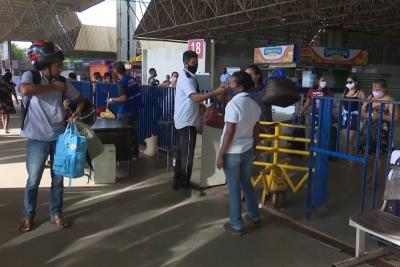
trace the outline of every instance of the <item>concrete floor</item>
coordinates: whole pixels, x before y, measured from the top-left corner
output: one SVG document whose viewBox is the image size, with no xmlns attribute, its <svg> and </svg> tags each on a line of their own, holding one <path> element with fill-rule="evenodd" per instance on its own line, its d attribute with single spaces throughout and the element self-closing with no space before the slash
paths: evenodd
<svg viewBox="0 0 400 267">
<path fill-rule="evenodd" d="M 170 174 L 160 174 L 144 180 L 124 180 L 113 186 L 97 188 L 74 187 L 65 191 L 65 214 L 73 223 L 73 227 L 64 231 L 57 230 L 48 221 L 48 190 L 44 189 L 40 192 L 37 227 L 32 233 L 20 234 L 16 229 L 21 210 L 23 189 L 0 189 L 0 213 L 2 213 L 0 243 L 0 260 L 2 266 L 88 266 L 312 266 L 329 266 L 334 262 L 349 257 L 339 251 L 292 229 L 286 222 L 264 212 L 264 227 L 258 230 L 250 229 L 248 233 L 242 237 L 233 236 L 224 232 L 221 225 L 226 221 L 228 206 L 224 188 L 209 189 L 206 196 L 200 198 L 196 192 L 192 197 L 185 197 L 180 193 L 170 191 Z"/>
<path fill-rule="evenodd" d="M 232 236 L 221 229 L 228 216 L 228 205 L 226 187 L 213 188 L 206 191 L 206 196 L 202 197 L 195 191 L 189 196 L 171 190 L 171 174 L 166 172 L 164 162 L 146 158 L 133 162 L 133 178 L 118 179 L 118 183 L 111 186 L 97 186 L 91 182 L 88 186 L 84 178 L 74 181 L 73 188 L 65 188 L 65 216 L 74 223 L 72 228 L 62 231 L 57 230 L 48 220 L 49 184 L 48 173 L 43 181 L 39 196 L 37 223 L 36 230 L 23 235 L 17 231 L 21 214 L 24 184 L 26 177 L 24 162 L 25 153 L 23 140 L 16 136 L 5 136 L 0 133 L 0 266 L 10 267 L 19 266 L 126 266 L 142 267 L 175 266 L 191 267 L 216 266 L 271 266 L 275 267 L 294 266 L 330 266 L 334 263 L 350 257 L 338 248 L 320 241 L 304 232 L 287 219 L 263 209 L 264 228 L 256 230 L 247 225 L 248 232 L 242 237 Z M 358 192 L 353 193 L 350 185 L 357 182 L 340 175 L 335 178 L 344 185 L 333 181 L 329 194 L 331 200 L 325 212 L 319 212 L 309 221 L 304 221 L 304 191 L 297 194 L 288 194 L 284 213 L 300 223 L 331 235 L 352 246 L 354 241 L 354 230 L 347 226 L 349 215 L 358 209 Z M 14 116 L 12 133 L 17 135 L 18 119 Z M 120 177 L 127 176 L 120 172 Z"/>
</svg>

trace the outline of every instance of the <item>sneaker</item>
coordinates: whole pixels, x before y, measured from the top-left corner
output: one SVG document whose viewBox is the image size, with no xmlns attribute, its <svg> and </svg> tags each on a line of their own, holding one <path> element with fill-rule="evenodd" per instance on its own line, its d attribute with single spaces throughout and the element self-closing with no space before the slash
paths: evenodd
<svg viewBox="0 0 400 267">
<path fill-rule="evenodd" d="M 223 227 L 225 231 L 241 236 L 243 235 L 243 229 L 237 230 L 232 227 L 230 223 L 231 222 L 226 222 Z"/>
<path fill-rule="evenodd" d="M 261 219 L 257 220 L 258 221 L 253 221 L 248 214 L 247 216 L 246 214 L 245 219 L 246 220 L 252 223 L 254 227 L 255 226 L 256 228 L 260 228 L 262 227 L 262 223 Z"/>
</svg>

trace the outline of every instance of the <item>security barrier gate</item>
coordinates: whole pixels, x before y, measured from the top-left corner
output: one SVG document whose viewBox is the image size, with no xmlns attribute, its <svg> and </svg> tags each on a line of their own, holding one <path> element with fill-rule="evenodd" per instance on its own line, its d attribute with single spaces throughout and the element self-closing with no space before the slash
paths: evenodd
<svg viewBox="0 0 400 267">
<path fill-rule="evenodd" d="M 313 99 L 312 111 L 310 118 L 310 139 L 315 141 L 310 143 L 310 151 L 309 164 L 306 211 L 306 217 L 310 218 L 312 211 L 327 202 L 328 178 L 328 170 L 329 158 L 335 158 L 353 161 L 363 165 L 360 209 L 364 211 L 367 194 L 366 195 L 367 178 L 372 176 L 371 209 L 375 208 L 377 204 L 377 192 L 379 184 L 378 180 L 380 160 L 386 159 L 384 166 L 386 175 L 389 169 L 389 161 L 391 153 L 395 145 L 399 145 L 400 137 L 393 135 L 398 117 L 397 114 L 400 102 L 390 101 L 363 100 L 344 98 L 328 98 L 322 97 Z M 349 147 L 352 122 L 355 133 L 355 140 L 354 147 Z M 341 140 L 341 130 L 345 131 L 344 141 Z M 315 174 L 310 170 L 315 169 Z"/>
</svg>

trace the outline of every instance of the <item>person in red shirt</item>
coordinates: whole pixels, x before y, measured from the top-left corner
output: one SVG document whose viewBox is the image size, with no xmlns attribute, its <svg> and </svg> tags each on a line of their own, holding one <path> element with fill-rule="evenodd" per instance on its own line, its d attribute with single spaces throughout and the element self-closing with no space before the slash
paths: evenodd
<svg viewBox="0 0 400 267">
<path fill-rule="evenodd" d="M 331 89 L 327 88 L 327 82 L 324 76 L 321 76 L 318 83 L 318 88 L 310 88 L 307 93 L 307 98 L 302 110 L 299 115 L 303 116 L 312 104 L 312 99 L 315 97 L 325 97 L 332 96 L 334 95 Z M 319 108 L 320 102 L 318 99 L 316 102 L 316 109 L 318 112 Z"/>
</svg>

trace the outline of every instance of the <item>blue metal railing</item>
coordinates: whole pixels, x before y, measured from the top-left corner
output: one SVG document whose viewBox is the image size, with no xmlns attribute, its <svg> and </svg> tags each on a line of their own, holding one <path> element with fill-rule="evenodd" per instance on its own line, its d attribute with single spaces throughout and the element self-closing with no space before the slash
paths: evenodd
<svg viewBox="0 0 400 267">
<path fill-rule="evenodd" d="M 176 131 L 174 127 L 173 120 L 175 89 L 173 88 L 165 88 L 144 85 L 140 87 L 142 94 L 142 99 L 145 107 L 140 111 L 139 128 L 139 142 L 143 145 L 145 139 L 154 135 L 158 135 L 159 146 L 167 146 L 176 145 L 177 141 L 176 135 Z M 107 97 L 118 97 L 118 86 L 115 84 L 80 82 L 73 81 L 72 83 L 77 90 L 85 97 L 94 103 L 95 107 L 98 108 L 106 107 L 106 103 Z M 117 113 L 118 105 L 109 105 L 108 109 L 115 114 Z"/>
<path fill-rule="evenodd" d="M 366 204 L 367 196 L 366 192 L 367 178 L 372 176 L 371 208 L 374 209 L 377 205 L 377 194 L 379 185 L 380 164 L 382 159 L 386 156 L 387 162 L 383 166 L 385 169 L 385 174 L 388 174 L 390 166 L 390 157 L 395 144 L 394 128 L 396 127 L 395 115 L 399 108 L 400 102 L 394 101 L 363 100 L 343 98 L 332 98 L 323 97 L 319 98 L 314 98 L 310 120 L 311 129 L 310 132 L 310 138 L 315 141 L 310 143 L 310 150 L 309 167 L 309 175 L 307 191 L 306 213 L 306 217 L 310 218 L 312 210 L 317 208 L 325 203 L 327 199 L 328 156 L 352 161 L 363 165 L 362 177 L 360 209 L 364 211 Z M 336 142 L 332 146 L 333 135 L 333 131 L 336 131 L 337 137 Z M 344 142 L 341 142 L 341 135 L 344 135 Z M 351 135 L 354 135 L 354 144 L 351 140 Z M 387 107 L 390 107 L 391 111 L 388 115 Z M 374 110 L 379 115 L 373 115 Z M 352 120 L 356 120 L 356 125 L 354 125 Z M 317 108 L 317 100 L 320 104 Z M 357 109 L 351 109 L 357 105 Z M 347 107 L 347 113 L 343 108 Z M 386 117 L 390 114 L 390 120 Z M 334 108 L 339 106 L 339 110 Z M 311 172 L 315 168 L 315 173 Z"/>
<path fill-rule="evenodd" d="M 79 91 L 81 95 L 91 101 L 91 103 L 95 103 L 93 102 L 94 100 L 93 87 L 92 83 L 88 82 L 85 82 L 71 81 L 71 84 Z"/>
</svg>

